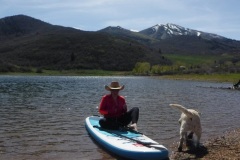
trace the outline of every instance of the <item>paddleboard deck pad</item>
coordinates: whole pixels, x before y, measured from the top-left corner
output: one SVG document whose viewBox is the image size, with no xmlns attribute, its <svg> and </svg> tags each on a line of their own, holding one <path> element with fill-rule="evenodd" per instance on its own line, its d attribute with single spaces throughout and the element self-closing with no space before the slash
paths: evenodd
<svg viewBox="0 0 240 160">
<path fill-rule="evenodd" d="M 132 130 L 126 129 L 113 130 L 103 129 L 99 124 L 99 120 L 103 117 L 95 116 L 90 116 L 85 119 L 85 126 L 87 130 L 91 137 L 107 150 L 121 157 L 123 157 L 129 159 L 135 159 L 142 160 L 167 159 L 169 155 L 169 153 L 168 149 L 164 146 L 155 141 L 141 133 Z"/>
</svg>

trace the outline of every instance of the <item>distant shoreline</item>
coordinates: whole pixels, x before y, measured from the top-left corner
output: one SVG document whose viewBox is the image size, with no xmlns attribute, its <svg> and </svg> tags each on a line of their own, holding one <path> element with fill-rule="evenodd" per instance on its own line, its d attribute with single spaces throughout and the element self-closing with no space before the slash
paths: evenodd
<svg viewBox="0 0 240 160">
<path fill-rule="evenodd" d="M 95 70 L 64 70 L 60 71 L 56 70 L 43 70 L 39 73 L 35 72 L 0 72 L 0 76 L 3 75 L 8 75 L 25 76 L 124 76 L 131 75 L 131 72 L 127 71 L 113 71 Z"/>
<path fill-rule="evenodd" d="M 73 70 L 65 71 L 67 70 L 59 71 L 49 70 L 45 70 L 41 73 L 29 72 L 22 72 L 24 73 L 18 72 L 9 72 L 3 73 L 5 72 L 0 73 L 0 77 L 2 75 L 7 75 L 26 76 L 134 76 L 131 71 L 114 71 L 94 70 Z M 165 75 L 152 75 L 155 77 L 159 77 L 167 79 L 183 80 L 202 81 L 224 82 L 226 82 L 235 83 L 239 81 L 240 77 L 240 73 L 226 73 L 218 74 L 220 73 L 215 73 L 213 74 L 185 74 Z"/>
</svg>

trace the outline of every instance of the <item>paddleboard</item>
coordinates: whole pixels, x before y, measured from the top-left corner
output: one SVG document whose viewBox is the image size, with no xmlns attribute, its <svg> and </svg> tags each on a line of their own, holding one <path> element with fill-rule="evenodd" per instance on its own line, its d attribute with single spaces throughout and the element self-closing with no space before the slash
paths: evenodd
<svg viewBox="0 0 240 160">
<path fill-rule="evenodd" d="M 155 141 L 150 138 L 139 132 L 133 131 L 134 130 L 124 129 L 115 130 L 103 129 L 99 124 L 99 120 L 103 117 L 95 116 L 90 116 L 85 119 L 85 125 L 86 129 L 91 137 L 103 147 L 107 150 L 121 157 L 129 159 L 147 160 L 162 159 L 167 159 L 169 155 L 169 153 L 168 149 L 164 146 Z"/>
</svg>

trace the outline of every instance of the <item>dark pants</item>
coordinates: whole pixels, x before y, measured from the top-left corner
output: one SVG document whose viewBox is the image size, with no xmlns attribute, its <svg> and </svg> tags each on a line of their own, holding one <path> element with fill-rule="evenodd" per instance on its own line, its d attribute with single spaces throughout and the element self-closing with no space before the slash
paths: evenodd
<svg viewBox="0 0 240 160">
<path fill-rule="evenodd" d="M 99 123 L 102 128 L 111 129 L 118 129 L 120 127 L 126 126 L 132 122 L 132 123 L 136 123 L 138 122 L 139 114 L 139 108 L 137 107 L 135 107 L 133 108 L 123 115 L 117 118 L 103 118 L 99 120 Z"/>
</svg>

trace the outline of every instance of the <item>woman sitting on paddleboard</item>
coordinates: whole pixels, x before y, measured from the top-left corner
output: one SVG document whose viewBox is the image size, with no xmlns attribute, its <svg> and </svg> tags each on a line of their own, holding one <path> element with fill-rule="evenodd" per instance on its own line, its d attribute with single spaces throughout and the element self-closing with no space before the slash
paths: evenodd
<svg viewBox="0 0 240 160">
<path fill-rule="evenodd" d="M 124 85 L 120 86 L 118 82 L 110 82 L 112 83 L 108 86 L 107 84 L 104 88 L 112 93 L 103 96 L 100 104 L 99 109 L 100 114 L 104 115 L 104 118 L 100 119 L 99 123 L 101 127 L 108 129 L 118 129 L 119 127 L 123 127 L 129 125 L 129 123 L 131 128 L 137 131 L 137 125 L 139 114 L 139 109 L 136 107 L 132 108 L 131 110 L 127 111 L 127 106 L 124 97 L 119 95 L 119 91 L 124 89 Z"/>
</svg>

